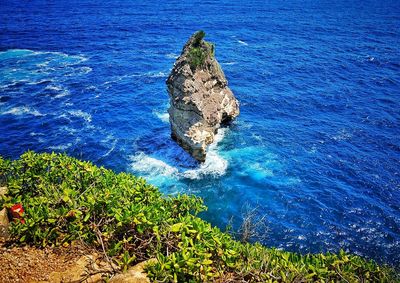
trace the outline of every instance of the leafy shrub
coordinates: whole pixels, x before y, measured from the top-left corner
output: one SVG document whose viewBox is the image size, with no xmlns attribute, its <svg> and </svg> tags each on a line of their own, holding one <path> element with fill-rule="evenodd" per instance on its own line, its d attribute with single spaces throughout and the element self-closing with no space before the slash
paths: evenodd
<svg viewBox="0 0 400 283">
<path fill-rule="evenodd" d="M 155 236 L 160 236 L 160 240 L 164 240 L 162 235 L 158 235 L 160 228 L 173 224 L 177 217 L 186 216 L 189 212 L 196 213 L 204 209 L 201 199 L 184 195 L 175 197 L 162 197 L 161 193 L 154 187 L 146 183 L 144 179 L 135 177 L 125 173 L 116 174 L 112 171 L 94 166 L 88 162 L 80 161 L 65 155 L 55 154 L 37 154 L 30 151 L 22 155 L 20 159 L 12 162 L 1 160 L 0 175 L 6 178 L 9 191 L 8 195 L 0 201 L 0 206 L 10 207 L 16 203 L 22 203 L 25 210 L 25 225 L 17 223 L 11 226 L 11 234 L 16 241 L 33 244 L 38 246 L 59 245 L 76 240 L 81 240 L 99 247 L 104 244 L 109 254 L 113 256 L 122 256 L 124 252 L 135 253 L 137 260 L 143 260 L 155 255 L 154 251 L 159 243 Z"/>
<path fill-rule="evenodd" d="M 206 35 L 204 31 L 200 30 L 201 31 L 197 31 L 194 35 L 193 46 L 198 47 L 203 39 L 204 39 L 205 35 Z"/>
<path fill-rule="evenodd" d="M 200 30 L 193 35 L 193 40 L 188 54 L 189 62 L 191 69 L 193 70 L 204 65 L 205 61 L 208 56 L 213 57 L 215 56 L 215 45 L 212 43 L 204 41 L 205 33 L 204 31 Z"/>
<path fill-rule="evenodd" d="M 153 257 L 157 258 L 157 263 L 148 266 L 147 270 L 151 279 L 158 282 L 186 282 L 231 281 L 266 282 L 279 281 L 283 282 L 328 281 L 394 282 L 397 277 L 391 269 L 346 253 L 330 254 L 301 255 L 274 249 L 266 248 L 259 244 L 242 243 L 197 217 L 197 213 L 205 209 L 201 199 L 193 196 L 181 195 L 174 197 L 163 196 L 155 187 L 147 184 L 144 180 L 125 173 L 117 174 L 109 170 L 60 154 L 37 154 L 28 150 L 19 160 L 11 161 L 0 158 L 0 179 L 7 184 L 10 193 L 0 200 L 0 207 L 8 207 L 21 202 L 25 210 L 25 224 L 18 222 L 11 224 L 12 241 L 40 246 L 68 244 L 76 240 L 81 240 L 101 250 L 105 250 L 112 259 L 124 269 L 140 261 Z"/>
<path fill-rule="evenodd" d="M 193 70 L 194 70 L 199 67 L 203 66 L 207 57 L 207 51 L 203 50 L 202 47 L 193 47 L 189 50 L 189 54 L 188 56 L 190 61 L 190 65 Z"/>
<path fill-rule="evenodd" d="M 215 57 L 215 44 L 210 42 L 205 42 L 206 45 L 208 50 L 209 50 L 209 52 L 212 57 Z"/>
</svg>

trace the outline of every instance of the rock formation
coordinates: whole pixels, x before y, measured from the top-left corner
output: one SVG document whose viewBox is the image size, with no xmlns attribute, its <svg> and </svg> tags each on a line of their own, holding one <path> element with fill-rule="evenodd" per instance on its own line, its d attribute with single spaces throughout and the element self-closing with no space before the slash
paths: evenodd
<svg viewBox="0 0 400 283">
<path fill-rule="evenodd" d="M 196 159 L 201 162 L 205 160 L 207 147 L 210 144 L 214 141 L 214 136 L 220 126 L 228 122 L 239 115 L 239 104 L 232 92 L 227 85 L 228 83 L 222 70 L 214 55 L 214 45 L 203 40 L 205 34 L 202 30 L 192 35 L 185 45 L 181 54 L 176 61 L 172 70 L 166 82 L 170 99 L 169 117 L 172 131 L 171 136 L 175 140 Z"/>
</svg>

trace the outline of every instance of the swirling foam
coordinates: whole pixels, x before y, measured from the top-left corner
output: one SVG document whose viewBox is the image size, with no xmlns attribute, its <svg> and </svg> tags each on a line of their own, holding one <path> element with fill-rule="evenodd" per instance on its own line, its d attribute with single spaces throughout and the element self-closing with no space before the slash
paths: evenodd
<svg viewBox="0 0 400 283">
<path fill-rule="evenodd" d="M 145 174 L 145 176 L 153 177 L 161 175 L 162 176 L 170 176 L 178 174 L 178 169 L 158 159 L 149 156 L 142 152 L 141 152 L 136 155 L 131 157 L 131 161 L 133 162 L 131 166 L 132 169 L 138 172 Z"/>
<path fill-rule="evenodd" d="M 221 156 L 218 151 L 218 144 L 223 138 L 226 132 L 226 129 L 220 129 L 215 137 L 215 142 L 209 146 L 205 162 L 195 169 L 184 170 L 178 166 L 171 166 L 166 162 L 154 157 L 149 156 L 142 152 L 140 152 L 130 158 L 132 162 L 131 167 L 134 171 L 139 173 L 151 181 L 160 176 L 165 176 L 176 179 L 186 178 L 187 179 L 199 179 L 207 177 L 212 177 L 216 178 L 224 175 L 228 167 L 228 161 Z"/>
</svg>

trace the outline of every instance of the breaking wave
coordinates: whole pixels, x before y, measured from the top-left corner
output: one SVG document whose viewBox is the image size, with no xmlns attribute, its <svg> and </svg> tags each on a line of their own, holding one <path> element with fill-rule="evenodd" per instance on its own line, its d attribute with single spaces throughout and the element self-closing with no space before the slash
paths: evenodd
<svg viewBox="0 0 400 283">
<path fill-rule="evenodd" d="M 178 169 L 158 159 L 149 156 L 142 152 L 136 155 L 131 157 L 132 164 L 131 167 L 133 170 L 141 173 L 149 177 L 153 177 L 161 175 L 164 176 L 170 176 L 178 174 Z"/>
<path fill-rule="evenodd" d="M 215 137 L 214 143 L 209 146 L 205 162 L 201 164 L 199 168 L 188 170 L 182 173 L 185 178 L 194 179 L 200 179 L 206 176 L 217 177 L 223 176 L 225 174 L 228 167 L 228 161 L 221 156 L 218 151 L 218 143 L 220 143 L 225 135 L 227 128 L 223 128 L 219 129 L 217 134 Z"/>
<path fill-rule="evenodd" d="M 218 151 L 218 144 L 223 138 L 226 132 L 226 129 L 219 129 L 215 139 L 214 143 L 209 146 L 205 162 L 201 164 L 195 169 L 189 169 L 183 168 L 177 164 L 169 165 L 167 161 L 163 161 L 157 158 L 149 156 L 143 152 L 133 156 L 129 159 L 132 161 L 131 166 L 132 170 L 139 173 L 151 181 L 155 178 L 158 180 L 159 176 L 167 176 L 176 179 L 182 179 L 184 178 L 193 180 L 208 177 L 216 178 L 224 175 L 228 167 L 228 161 L 221 156 Z"/>
</svg>

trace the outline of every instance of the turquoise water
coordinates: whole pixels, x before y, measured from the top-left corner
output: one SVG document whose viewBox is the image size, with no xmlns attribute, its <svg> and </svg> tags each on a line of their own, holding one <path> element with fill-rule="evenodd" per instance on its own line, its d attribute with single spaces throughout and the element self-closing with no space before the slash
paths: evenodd
<svg viewBox="0 0 400 283">
<path fill-rule="evenodd" d="M 260 230 L 265 244 L 301 253 L 344 250 L 395 265 L 400 263 L 400 50 L 400 3 L 395 1 L 313 2 L 305 1 L 248 1 L 244 3 L 228 1 L 143 1 L 139 3 L 124 1 L 111 1 L 106 4 L 95 1 L 71 2 L 66 3 L 33 1 L 25 3 L 8 1 L 0 5 L 0 155 L 15 159 L 26 150 L 63 152 L 118 171 L 128 171 L 142 176 L 167 194 L 192 193 L 203 197 L 209 209 L 202 217 L 224 229 L 231 219 L 234 229 L 238 228 L 247 206 L 257 207 L 258 216 L 266 216 L 266 226 Z M 236 96 L 240 102 L 241 114 L 233 124 L 219 133 L 219 142 L 211 146 L 206 163 L 199 165 L 171 140 L 167 113 L 168 99 L 165 81 L 175 60 L 188 37 L 197 29 L 205 29 L 208 40 L 216 43 L 216 55 Z"/>
</svg>

